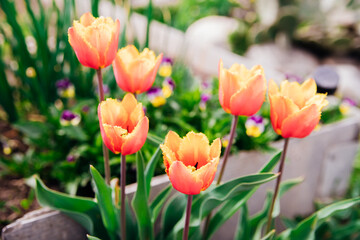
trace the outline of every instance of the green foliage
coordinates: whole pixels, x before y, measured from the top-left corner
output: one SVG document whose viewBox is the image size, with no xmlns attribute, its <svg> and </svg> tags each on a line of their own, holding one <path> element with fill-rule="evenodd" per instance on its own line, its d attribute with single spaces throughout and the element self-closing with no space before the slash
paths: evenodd
<svg viewBox="0 0 360 240">
<path fill-rule="evenodd" d="M 66 194 L 56 192 L 47 188 L 40 179 L 36 177 L 36 196 L 38 201 L 42 206 L 46 206 L 63 212 L 67 215 L 79 222 L 91 235 L 96 235 L 101 237 L 101 238 L 105 237 L 107 239 L 107 234 L 104 226 L 101 220 L 101 215 L 99 207 L 97 203 L 90 198 L 78 197 L 73 197 Z"/>
<path fill-rule="evenodd" d="M 120 236 L 119 232 L 119 228 L 120 224 L 118 216 L 119 216 L 119 210 L 113 202 L 112 195 L 112 190 L 105 182 L 98 171 L 92 166 L 90 166 L 90 170 L 92 177 L 95 194 L 102 217 L 102 220 L 107 231 L 110 236 L 110 239 L 115 240 Z"/>
<path fill-rule="evenodd" d="M 144 162 L 143 158 L 141 151 L 136 153 L 137 171 L 137 189 L 133 198 L 132 203 L 133 208 L 137 219 L 138 225 L 138 231 L 140 235 L 139 238 L 142 240 L 149 239 L 153 239 L 154 237 L 153 229 L 150 210 L 148 204 L 148 196 L 146 188 L 146 182 L 144 174 Z"/>
</svg>

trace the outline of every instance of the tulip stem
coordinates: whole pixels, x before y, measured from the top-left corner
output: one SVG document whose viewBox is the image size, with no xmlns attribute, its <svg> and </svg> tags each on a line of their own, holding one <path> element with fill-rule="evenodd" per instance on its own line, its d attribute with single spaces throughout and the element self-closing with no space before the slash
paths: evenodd
<svg viewBox="0 0 360 240">
<path fill-rule="evenodd" d="M 192 201 L 193 196 L 192 195 L 188 195 L 188 198 L 186 212 L 186 216 L 184 228 L 183 235 L 183 240 L 187 240 L 188 239 L 189 227 L 191 211 Z"/>
<path fill-rule="evenodd" d="M 126 178 L 126 155 L 121 155 L 121 196 L 121 239 L 125 240 L 126 238 L 126 223 L 125 204 L 125 196 Z"/>
<path fill-rule="evenodd" d="M 222 182 L 221 181 L 224 171 L 227 161 L 230 151 L 233 141 L 235 134 L 238 121 L 239 116 L 234 115 L 230 132 L 230 138 L 224 154 L 223 161 L 223 162 L 219 176 L 217 181 L 217 185 L 218 185 Z"/>
<path fill-rule="evenodd" d="M 234 115 L 234 119 L 233 117 L 230 133 L 230 136 L 228 144 L 225 151 L 223 159 L 223 163 L 221 169 L 216 185 L 218 186 L 221 182 L 221 181 L 228 158 L 235 134 L 239 116 Z M 204 239 L 206 236 L 207 232 L 210 222 L 210 220 L 212 216 L 212 212 L 210 212 L 205 221 L 204 232 Z"/>
<path fill-rule="evenodd" d="M 278 193 L 283 171 L 285 159 L 286 154 L 289 140 L 289 138 L 286 138 L 285 137 L 283 150 L 280 159 L 280 164 L 278 172 L 279 175 L 276 182 L 274 194 L 272 200 L 272 201 L 269 212 L 268 213 L 268 218 L 266 232 L 267 233 L 269 232 L 271 227 L 272 221 L 272 214 L 275 203 L 277 196 Z"/>
<path fill-rule="evenodd" d="M 110 171 L 109 158 L 109 152 L 103 141 L 102 145 L 104 160 L 105 178 L 106 183 L 109 185 L 110 181 L 110 177 L 111 175 Z M 98 87 L 99 90 L 100 104 L 103 100 L 104 102 L 104 96 L 103 83 L 101 69 L 100 67 L 99 69 L 97 69 Z"/>
</svg>

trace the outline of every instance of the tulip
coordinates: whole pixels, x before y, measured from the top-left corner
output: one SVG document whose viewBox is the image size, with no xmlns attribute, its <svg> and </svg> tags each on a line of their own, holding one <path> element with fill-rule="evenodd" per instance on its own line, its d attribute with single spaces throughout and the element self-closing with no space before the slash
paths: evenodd
<svg viewBox="0 0 360 240">
<path fill-rule="evenodd" d="M 216 139 L 209 147 L 209 142 L 206 136 L 202 133 L 189 132 L 182 140 L 175 132 L 171 131 L 166 136 L 164 144 L 160 144 L 160 148 L 162 149 L 166 171 L 173 186 L 176 190 L 185 194 L 192 195 L 198 194 L 202 191 L 207 189 L 210 186 L 214 179 L 221 151 L 221 143 L 220 139 Z"/>
<path fill-rule="evenodd" d="M 80 21 L 73 21 L 73 27 L 68 28 L 69 43 L 73 48 L 80 63 L 85 66 L 95 69 L 103 68 L 109 66 L 114 60 L 118 46 L 118 42 L 120 29 L 120 23 L 118 19 L 114 22 L 111 18 L 107 17 L 107 18 L 102 17 L 96 18 L 90 13 L 86 13 L 81 16 Z"/>
<path fill-rule="evenodd" d="M 223 68 L 223 63 L 220 59 L 219 66 L 219 100 L 222 107 L 227 113 L 238 116 L 240 115 L 245 116 L 250 116 L 255 114 L 261 107 L 265 99 L 266 89 L 266 82 L 263 69 L 260 65 L 255 66 L 249 70 L 243 65 L 233 64 L 229 70 Z"/>
<path fill-rule="evenodd" d="M 107 148 L 116 154 L 120 153 L 125 156 L 136 152 L 141 149 L 146 140 L 149 127 L 149 120 L 145 115 L 143 109 L 142 104 L 137 102 L 137 101 L 133 94 L 127 93 L 121 103 L 115 99 L 107 99 L 99 104 L 98 109 L 98 114 L 102 138 Z"/>
<path fill-rule="evenodd" d="M 160 54 L 157 58 L 154 52 L 146 48 L 140 54 L 134 45 L 128 45 L 117 52 L 115 59 L 113 63 L 113 68 L 116 81 L 118 85 L 122 90 L 136 94 L 142 93 L 150 89 L 153 84 L 155 80 L 156 74 L 161 62 L 163 54 Z"/>
<path fill-rule="evenodd" d="M 313 79 L 309 79 L 300 85 L 298 82 L 290 82 L 286 80 L 281 83 L 280 90 L 274 81 L 270 79 L 269 86 L 270 112 L 272 125 L 276 133 L 285 138 L 295 137 L 296 138 L 303 138 L 307 136 L 312 132 L 319 122 L 322 108 L 326 106 L 328 102 L 326 99 L 326 94 L 317 94 L 317 87 L 315 82 Z"/>
</svg>

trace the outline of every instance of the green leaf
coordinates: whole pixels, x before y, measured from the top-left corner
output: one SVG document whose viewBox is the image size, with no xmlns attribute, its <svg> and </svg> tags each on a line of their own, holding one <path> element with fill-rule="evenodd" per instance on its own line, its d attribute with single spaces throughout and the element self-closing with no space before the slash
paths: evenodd
<svg viewBox="0 0 360 240">
<path fill-rule="evenodd" d="M 158 216 L 163 205 L 167 199 L 172 190 L 172 186 L 170 183 L 170 185 L 162 190 L 155 198 L 152 202 L 150 206 L 151 212 L 151 219 L 153 224 L 154 224 Z"/>
<path fill-rule="evenodd" d="M 261 239 L 262 229 L 266 223 L 267 221 L 266 217 L 265 219 L 262 219 L 258 225 L 256 229 L 252 239 L 255 240 L 259 240 Z"/>
<path fill-rule="evenodd" d="M 148 198 L 150 193 L 151 188 L 150 186 L 151 184 L 151 180 L 154 174 L 155 169 L 159 159 L 161 156 L 161 151 L 160 147 L 158 147 L 146 167 L 145 172 L 146 193 Z"/>
<path fill-rule="evenodd" d="M 277 198 L 275 203 L 274 208 L 272 215 L 272 218 L 275 218 L 280 215 L 280 200 L 283 195 L 293 187 L 302 182 L 303 181 L 303 177 L 299 177 L 297 178 L 291 179 L 284 181 L 280 184 L 279 192 L 279 196 Z M 269 211 L 269 210 L 270 209 L 266 210 Z"/>
<path fill-rule="evenodd" d="M 96 197 L 101 214 L 104 225 L 108 232 L 111 239 L 118 239 L 120 236 L 119 230 L 120 228 L 119 216 L 119 212 L 112 200 L 112 189 L 107 185 L 105 181 L 97 170 L 92 166 L 90 166 L 90 170 L 92 177 L 93 186 Z"/>
<path fill-rule="evenodd" d="M 83 129 L 78 126 L 74 126 L 70 125 L 69 126 L 65 126 L 58 130 L 58 134 L 61 136 L 63 136 L 63 135 L 71 139 L 82 141 L 86 141 L 88 138 L 88 137 L 84 131 Z"/>
<path fill-rule="evenodd" d="M 182 217 L 185 211 L 186 203 L 186 195 L 178 193 L 171 198 L 165 206 L 163 211 L 162 218 L 162 229 L 161 233 L 162 235 L 162 239 L 164 239 L 169 235 L 176 224 Z"/>
<path fill-rule="evenodd" d="M 251 239 L 250 237 L 250 233 L 249 218 L 248 209 L 246 204 L 244 204 L 242 208 L 242 209 L 239 221 L 238 227 L 236 231 L 234 239 L 238 240 L 245 239 Z"/>
<path fill-rule="evenodd" d="M 92 235 L 96 235 L 102 238 L 107 239 L 108 237 L 104 226 L 101 219 L 101 215 L 100 210 L 96 202 L 93 201 L 93 199 L 81 197 L 75 197 L 62 193 L 57 192 L 49 189 L 44 185 L 40 179 L 36 177 L 36 196 L 38 201 L 41 206 L 46 206 L 51 208 L 57 210 L 61 211 L 72 218 L 78 222 Z"/>
<path fill-rule="evenodd" d="M 272 173 L 261 173 L 259 174 L 249 175 L 232 180 L 225 183 L 216 187 L 211 191 L 207 191 L 199 195 L 194 201 L 192 207 L 190 227 L 190 235 L 194 228 L 199 228 L 199 227 L 203 218 L 207 215 L 216 207 L 222 204 L 223 202 L 233 198 L 233 197 L 242 196 L 239 200 L 244 199 L 248 197 L 246 193 L 254 188 L 259 185 L 272 180 L 278 176 Z M 183 229 L 185 219 L 184 215 L 183 218 L 177 223 L 172 232 L 172 236 L 177 236 L 179 232 Z M 210 235 L 214 233 L 211 222 L 210 221 L 209 229 Z M 220 226 L 216 224 L 214 225 Z"/>
<path fill-rule="evenodd" d="M 206 238 L 210 238 L 220 226 L 224 223 L 239 210 L 244 203 L 254 194 L 258 187 L 258 185 L 251 190 L 246 191 L 238 195 L 233 198 L 230 198 L 228 202 L 225 202 L 213 217 L 210 222 L 210 224 L 207 233 Z M 271 171 L 276 165 L 280 159 L 281 155 L 281 151 L 280 151 L 272 157 L 272 158 L 260 171 L 260 173 L 265 173 L 263 172 Z"/>
<path fill-rule="evenodd" d="M 263 237 L 262 236 L 261 240 L 270 240 L 274 238 L 275 234 L 276 231 L 274 229 L 272 230 Z"/>
<path fill-rule="evenodd" d="M 264 204 L 264 208 L 260 212 L 253 216 L 251 220 L 250 221 L 251 236 L 253 236 L 258 228 L 258 227 L 263 221 L 267 221 L 269 209 L 272 201 L 273 193 L 272 191 L 269 191 L 265 200 Z M 303 181 L 303 178 L 297 178 L 293 179 L 287 180 L 280 184 L 279 192 L 279 196 L 278 199 L 282 199 L 280 198 L 290 189 L 298 184 Z M 276 206 L 275 204 L 275 208 L 273 212 L 277 213 L 273 214 L 273 218 L 279 215 L 280 212 L 279 203 L 276 203 L 278 204 L 277 209 L 279 210 L 276 210 Z"/>
<path fill-rule="evenodd" d="M 153 134 L 149 133 L 148 132 L 147 139 L 148 140 L 153 144 L 157 146 L 158 145 L 163 143 L 164 141 L 165 140 Z"/>
<path fill-rule="evenodd" d="M 102 239 L 92 236 L 91 237 L 88 233 L 87 236 L 88 240 L 100 240 Z"/>
<path fill-rule="evenodd" d="M 150 210 L 148 204 L 148 199 L 146 191 L 146 186 L 144 172 L 144 164 L 143 157 L 141 151 L 136 153 L 137 173 L 137 189 L 133 198 L 132 203 L 133 208 L 135 213 L 138 224 L 138 229 L 140 236 L 140 240 L 149 239 L 153 239 L 153 228 L 151 220 Z"/>
<path fill-rule="evenodd" d="M 293 229 L 288 229 L 280 234 L 277 239 L 296 239 L 294 240 L 300 239 L 315 239 L 315 232 L 317 227 L 322 223 L 329 217 L 335 213 L 339 211 L 348 209 L 356 204 L 360 203 L 360 197 L 357 198 L 349 199 L 337 202 L 329 205 L 321 209 L 314 213 L 310 216 L 302 221 Z"/>
<path fill-rule="evenodd" d="M 32 122 L 28 121 L 26 122 L 20 121 L 13 125 L 14 127 L 26 135 L 26 136 L 35 141 L 45 138 L 49 137 L 50 127 L 48 124 L 39 122 Z"/>
</svg>

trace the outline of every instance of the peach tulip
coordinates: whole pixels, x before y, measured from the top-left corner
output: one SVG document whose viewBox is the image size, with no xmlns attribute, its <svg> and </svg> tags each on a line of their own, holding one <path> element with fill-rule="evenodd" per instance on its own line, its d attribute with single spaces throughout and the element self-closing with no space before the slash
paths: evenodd
<svg viewBox="0 0 360 240">
<path fill-rule="evenodd" d="M 217 168 L 221 151 L 221 143 L 220 139 L 216 139 L 209 147 L 209 141 L 203 133 L 199 133 L 189 132 L 182 140 L 175 132 L 171 131 L 166 136 L 164 144 L 160 145 L 163 153 L 165 168 L 170 180 L 174 188 L 180 192 L 190 195 L 198 194 L 209 187 L 213 181 Z"/>
<path fill-rule="evenodd" d="M 155 80 L 158 69 L 162 60 L 163 53 L 156 57 L 154 52 L 146 48 L 140 53 L 139 52 L 136 47 L 132 45 L 128 45 L 117 52 L 115 59 L 113 63 L 113 68 L 116 81 L 118 85 L 122 90 L 136 94 L 144 92 L 150 89 L 153 84 Z"/>
<path fill-rule="evenodd" d="M 326 94 L 317 94 L 317 87 L 315 82 L 313 79 L 309 79 L 300 85 L 298 82 L 290 82 L 286 80 L 281 83 L 280 90 L 274 81 L 270 79 L 269 86 L 269 91 L 271 122 L 276 133 L 286 138 L 292 137 L 297 138 L 303 138 L 307 136 L 312 132 L 319 122 L 322 108 L 326 106 L 328 102 L 326 99 Z"/>
<path fill-rule="evenodd" d="M 266 89 L 266 81 L 263 69 L 260 65 L 255 66 L 249 70 L 243 65 L 233 64 L 230 69 L 223 68 L 223 63 L 220 59 L 219 66 L 219 100 L 222 107 L 227 113 L 231 113 L 233 115 L 252 116 L 260 109 L 265 99 Z"/>
<path fill-rule="evenodd" d="M 98 109 L 98 114 L 101 133 L 104 143 L 110 150 L 116 154 L 120 153 L 123 155 L 127 155 L 132 154 L 141 149 L 146 140 L 149 127 L 149 120 L 145 115 L 143 109 L 142 104 L 137 102 L 137 101 L 133 94 L 128 93 L 121 102 L 115 99 L 107 99 L 99 104 Z"/>
<path fill-rule="evenodd" d="M 111 64 L 115 57 L 118 46 L 118 42 L 120 29 L 120 23 L 118 19 L 114 22 L 111 18 L 107 17 L 107 18 L 102 17 L 96 18 L 90 13 L 86 13 L 81 16 L 80 21 L 74 21 L 72 26 L 68 30 L 69 43 L 73 48 L 79 61 L 83 65 L 95 69 L 105 68 Z"/>
</svg>

